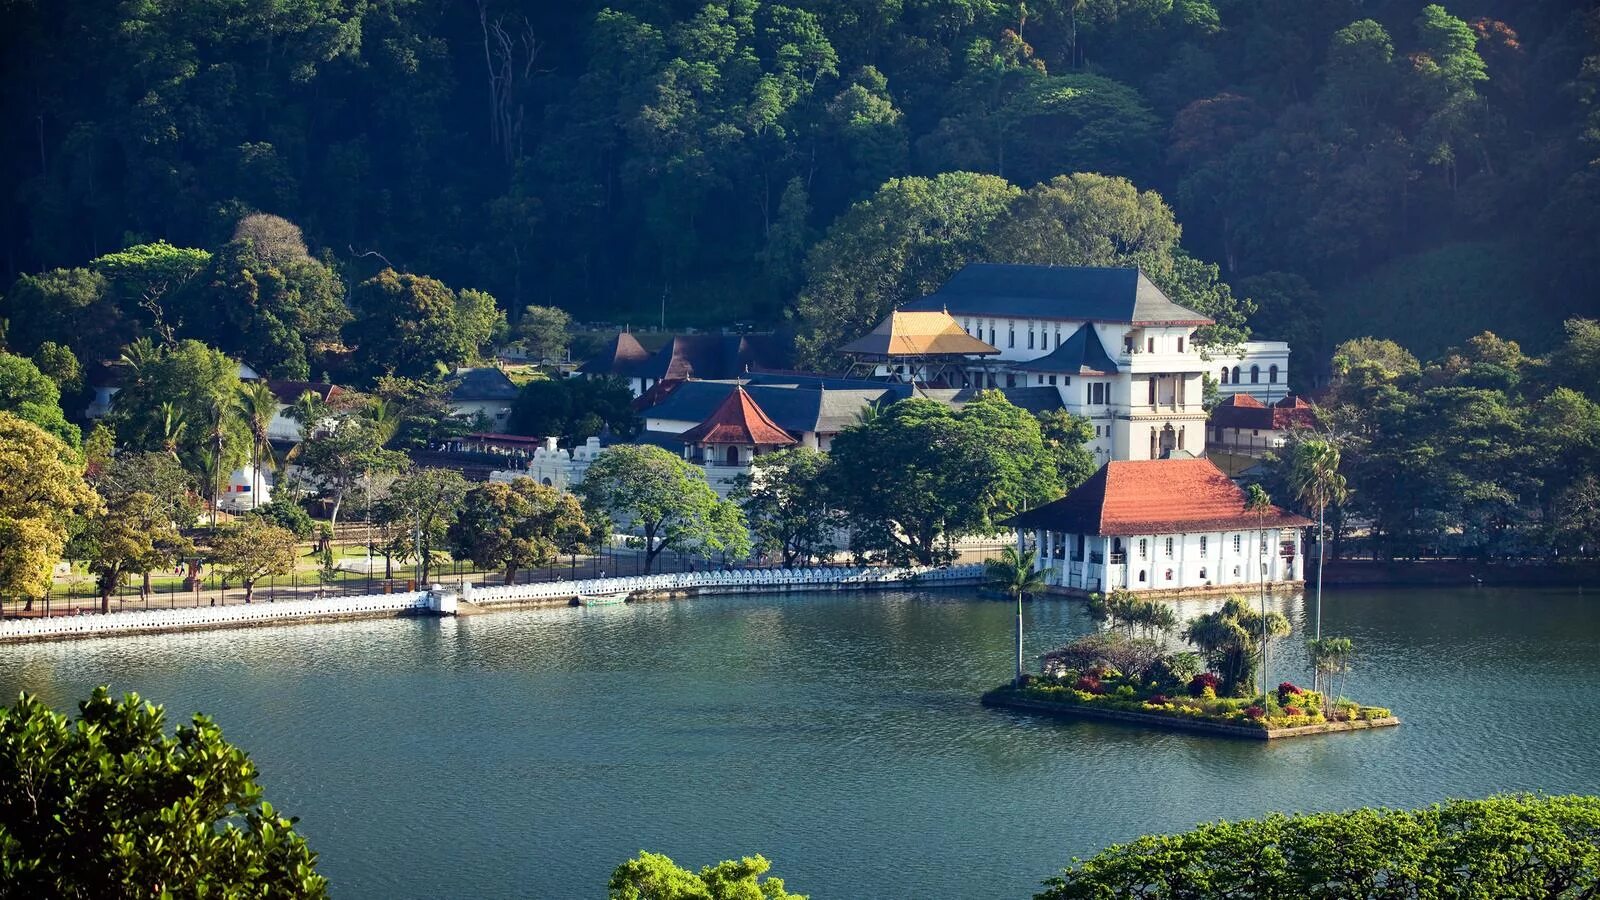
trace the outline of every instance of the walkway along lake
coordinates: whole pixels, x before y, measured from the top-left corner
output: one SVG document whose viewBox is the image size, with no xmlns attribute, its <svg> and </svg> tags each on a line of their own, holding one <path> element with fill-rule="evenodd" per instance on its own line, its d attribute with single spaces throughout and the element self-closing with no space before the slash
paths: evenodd
<svg viewBox="0 0 1600 900">
<path fill-rule="evenodd" d="M 1393 707 L 1407 724 L 1393 729 L 1268 745 L 981 709 L 976 697 L 1010 672 L 1013 607 L 962 591 L 719 597 L 603 608 L 530 610 L 456 619 L 379 620 L 0 647 L 0 690 L 29 689 L 65 709 L 103 680 L 166 705 L 176 717 L 204 709 L 257 759 L 270 800 L 301 821 L 339 898 L 468 897 L 601 897 L 610 868 L 645 847 L 695 866 L 744 853 L 764 852 L 793 889 L 827 900 L 869 897 L 1024 898 L 1069 858 L 1146 831 L 1185 829 L 1200 820 L 1375 804 L 1408 805 L 1509 790 L 1600 793 L 1600 603 L 1572 591 L 1330 591 L 1324 614 L 1324 632 L 1352 636 L 1360 654 L 1346 692 Z M 1091 629 L 1080 602 L 1047 600 L 1026 607 L 1030 655 Z M 1281 601 L 1296 628 L 1272 675 L 1303 681 L 1303 606 Z M 1211 605 L 1182 603 L 1183 618 Z"/>
</svg>

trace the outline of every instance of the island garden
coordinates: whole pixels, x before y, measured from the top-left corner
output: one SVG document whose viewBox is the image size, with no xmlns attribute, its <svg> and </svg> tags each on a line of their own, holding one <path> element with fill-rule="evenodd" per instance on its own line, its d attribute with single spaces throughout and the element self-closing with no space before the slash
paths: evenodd
<svg viewBox="0 0 1600 900">
<path fill-rule="evenodd" d="M 1286 681 L 1269 690 L 1264 662 L 1272 643 L 1289 635 L 1289 622 L 1280 612 L 1256 612 L 1238 597 L 1228 598 L 1218 610 L 1192 619 L 1181 633 L 1182 640 L 1197 650 L 1169 650 L 1178 621 L 1172 609 L 1160 601 L 1115 592 L 1090 599 L 1090 614 L 1107 627 L 1041 655 L 1042 672 L 1025 673 L 1019 646 L 1017 678 L 983 695 L 985 705 L 1254 739 L 1268 739 L 1397 725 L 1400 721 L 1387 708 L 1363 705 L 1340 693 L 1355 650 L 1349 638 L 1313 638 L 1307 644 L 1317 691 Z M 997 584 L 1019 584 L 1005 569 L 1019 559 L 1010 554 L 990 567 Z"/>
</svg>

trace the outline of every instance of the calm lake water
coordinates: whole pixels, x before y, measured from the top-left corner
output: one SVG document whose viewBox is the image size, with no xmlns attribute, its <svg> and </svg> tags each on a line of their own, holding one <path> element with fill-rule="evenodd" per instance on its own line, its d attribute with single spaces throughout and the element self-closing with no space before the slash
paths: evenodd
<svg viewBox="0 0 1600 900">
<path fill-rule="evenodd" d="M 979 708 L 975 697 L 1011 671 L 1011 607 L 957 592 L 716 598 L 587 610 L 537 610 L 450 620 L 387 620 L 0 648 L 0 690 L 28 689 L 67 709 L 99 682 L 138 692 L 180 716 L 203 709 L 255 757 L 272 803 L 301 822 L 338 897 L 601 897 L 611 868 L 644 847 L 694 866 L 746 853 L 764 852 L 791 888 L 823 898 L 1023 898 L 1072 857 L 1145 832 L 1186 829 L 1201 820 L 1384 804 L 1408 806 L 1510 790 L 1600 793 L 1600 599 L 1566 591 L 1461 590 L 1329 593 L 1323 630 L 1353 637 L 1361 656 L 1346 693 L 1396 710 L 1406 724 L 1379 732 L 1260 744 L 1044 719 Z M 1044 601 L 1026 610 L 1030 655 L 1092 628 L 1078 602 Z M 1286 646 L 1272 675 L 1304 682 L 1300 650 Z M 1303 637 L 1303 606 L 1283 600 L 1282 607 Z M 1211 607 L 1188 602 L 1183 617 Z"/>
</svg>

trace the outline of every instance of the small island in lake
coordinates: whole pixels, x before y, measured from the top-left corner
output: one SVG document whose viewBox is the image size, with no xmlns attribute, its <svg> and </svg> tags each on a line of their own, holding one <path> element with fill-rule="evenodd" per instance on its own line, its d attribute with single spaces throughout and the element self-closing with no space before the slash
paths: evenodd
<svg viewBox="0 0 1600 900">
<path fill-rule="evenodd" d="M 1157 601 L 1118 594 L 1092 602 L 1091 613 L 1112 623 L 1112 630 L 1086 635 L 1042 656 L 1042 674 L 1019 673 L 1018 679 L 983 695 L 984 705 L 1261 740 L 1394 726 L 1401 723 L 1388 708 L 1358 704 L 1339 693 L 1354 649 L 1347 638 L 1308 641 L 1314 669 L 1314 688 L 1306 689 L 1285 680 L 1272 691 L 1260 690 L 1264 645 L 1288 634 L 1288 622 L 1279 612 L 1255 613 L 1239 598 L 1231 598 L 1217 611 L 1192 619 L 1182 636 L 1201 651 L 1170 652 L 1154 636 L 1172 630 L 1172 611 Z"/>
</svg>

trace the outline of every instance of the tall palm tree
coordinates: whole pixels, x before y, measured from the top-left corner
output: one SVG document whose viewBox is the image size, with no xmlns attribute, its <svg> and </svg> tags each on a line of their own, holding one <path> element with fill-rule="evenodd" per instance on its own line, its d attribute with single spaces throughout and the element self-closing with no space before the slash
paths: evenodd
<svg viewBox="0 0 1600 900">
<path fill-rule="evenodd" d="M 212 399 L 208 409 L 208 427 L 207 442 L 204 452 L 209 456 L 204 464 L 210 487 L 211 505 L 211 525 L 214 532 L 218 523 L 218 497 L 222 482 L 229 478 L 224 462 L 224 444 L 229 416 L 236 413 L 236 405 L 225 402 L 220 396 Z"/>
<path fill-rule="evenodd" d="M 401 423 L 401 413 L 398 403 L 388 399 L 373 397 L 368 400 L 365 412 L 379 446 L 386 446 L 395 438 Z"/>
<path fill-rule="evenodd" d="M 240 386 L 239 410 L 251 435 L 252 443 L 252 508 L 259 506 L 261 498 L 261 467 L 264 452 L 269 459 L 271 452 L 268 436 L 270 425 L 277 411 L 277 396 L 264 381 L 253 381 Z"/>
<path fill-rule="evenodd" d="M 1262 692 L 1264 696 L 1268 690 L 1269 682 L 1267 651 L 1268 643 L 1266 632 L 1268 618 L 1265 585 L 1267 549 L 1264 532 L 1264 517 L 1270 506 L 1270 497 L 1259 484 L 1250 484 L 1246 494 L 1246 509 L 1255 512 L 1258 520 L 1258 528 L 1255 540 L 1259 557 L 1257 568 L 1258 580 L 1260 588 L 1261 622 L 1263 630 L 1261 644 L 1262 666 Z"/>
<path fill-rule="evenodd" d="M 1044 573 L 1035 569 L 1036 552 L 1032 550 L 1023 550 L 1008 546 L 1002 550 L 1000 559 L 986 561 L 986 572 L 991 587 L 1005 592 L 1012 596 L 1016 604 L 1016 667 L 1015 684 L 1020 687 L 1024 675 L 1022 601 L 1022 596 L 1041 590 L 1045 584 Z"/>
<path fill-rule="evenodd" d="M 188 424 L 184 417 L 183 412 L 170 402 L 163 402 L 160 406 L 162 417 L 162 445 L 163 451 L 175 459 L 179 456 L 178 450 L 183 440 Z"/>
<path fill-rule="evenodd" d="M 1313 640 L 1321 640 L 1320 625 L 1322 603 L 1323 570 L 1325 561 L 1325 515 L 1328 505 L 1344 502 L 1348 496 L 1346 478 L 1338 472 L 1340 465 L 1340 452 L 1334 444 L 1321 440 L 1306 440 L 1295 447 L 1289 475 L 1290 486 L 1299 500 L 1315 508 L 1317 512 L 1317 538 L 1319 555 L 1318 564 Z"/>
</svg>

